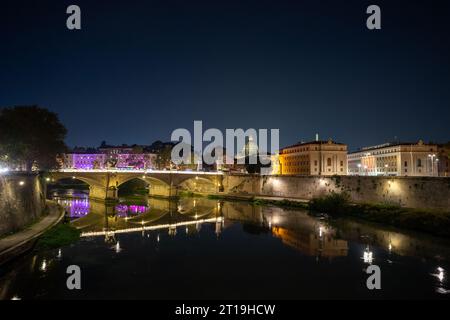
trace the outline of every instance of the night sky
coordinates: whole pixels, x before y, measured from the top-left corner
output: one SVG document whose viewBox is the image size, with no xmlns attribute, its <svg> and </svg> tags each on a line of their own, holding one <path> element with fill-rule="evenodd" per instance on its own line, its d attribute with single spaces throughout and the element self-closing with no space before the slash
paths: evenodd
<svg viewBox="0 0 450 320">
<path fill-rule="evenodd" d="M 27 1 L 0 1 L 0 107 L 36 104 L 57 112 L 69 131 L 67 141 L 68 146 L 98 146 L 103 139 L 112 144 L 149 144 L 155 140 L 169 140 L 172 130 L 179 128 L 193 129 L 193 120 L 203 120 L 204 128 L 280 128 L 281 146 L 312 139 L 317 131 L 323 139 L 331 138 L 348 144 L 351 149 L 393 140 L 395 136 L 402 141 L 432 140 L 437 142 L 450 140 L 450 36 L 446 31 L 450 22 L 450 10 L 444 1 L 300 1 L 232 0 L 91 1 Z M 82 13 L 82 31 L 71 31 L 66 28 L 66 7 L 71 4 L 80 5 Z M 382 30 L 371 31 L 366 28 L 366 7 L 371 4 L 380 5 L 382 13 Z"/>
</svg>

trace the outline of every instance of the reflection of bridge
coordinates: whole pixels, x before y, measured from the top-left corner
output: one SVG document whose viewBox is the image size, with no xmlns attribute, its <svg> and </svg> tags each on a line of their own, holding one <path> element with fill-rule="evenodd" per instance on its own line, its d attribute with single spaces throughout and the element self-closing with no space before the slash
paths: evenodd
<svg viewBox="0 0 450 320">
<path fill-rule="evenodd" d="M 88 184 L 90 189 L 90 197 L 103 200 L 108 199 L 118 199 L 117 189 L 126 182 L 135 179 L 143 180 L 149 184 L 149 195 L 155 196 L 172 197 L 176 197 L 180 189 L 185 189 L 190 191 L 215 193 L 223 190 L 223 174 L 219 172 L 174 171 L 152 170 L 70 170 L 54 171 L 50 173 L 52 181 L 57 181 L 63 179 L 74 179 L 79 180 Z"/>
<path fill-rule="evenodd" d="M 111 237 L 118 234 L 147 231 L 165 229 L 173 230 L 175 228 L 183 226 L 195 225 L 203 223 L 208 223 L 214 222 L 221 225 L 223 221 L 223 217 L 213 217 L 215 218 L 200 219 L 193 221 L 188 221 L 166 224 L 161 224 L 157 225 L 136 227 L 132 228 L 128 228 L 110 231 L 105 231 L 83 232 L 81 233 L 81 237 L 89 237 L 100 236 Z"/>
</svg>

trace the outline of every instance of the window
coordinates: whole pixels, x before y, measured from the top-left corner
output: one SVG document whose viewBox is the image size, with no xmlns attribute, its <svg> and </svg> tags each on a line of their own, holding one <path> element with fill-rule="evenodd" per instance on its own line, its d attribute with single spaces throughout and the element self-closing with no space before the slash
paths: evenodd
<svg viewBox="0 0 450 320">
<path fill-rule="evenodd" d="M 316 159 L 314 162 L 315 167 L 316 166 L 317 166 L 318 163 Z"/>
<path fill-rule="evenodd" d="M 405 168 L 406 167 L 408 166 L 408 162 L 406 160 L 404 163 Z"/>
<path fill-rule="evenodd" d="M 344 164 L 344 162 L 342 161 L 340 161 L 340 165 L 343 166 Z"/>
<path fill-rule="evenodd" d="M 417 159 L 417 167 L 422 167 L 422 163 L 421 159 Z"/>
<path fill-rule="evenodd" d="M 327 158 L 327 166 L 331 166 L 331 158 Z"/>
</svg>

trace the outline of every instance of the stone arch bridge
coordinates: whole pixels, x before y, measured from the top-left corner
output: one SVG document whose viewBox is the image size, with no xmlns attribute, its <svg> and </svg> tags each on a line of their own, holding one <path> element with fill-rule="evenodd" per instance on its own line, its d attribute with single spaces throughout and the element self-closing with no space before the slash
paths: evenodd
<svg viewBox="0 0 450 320">
<path fill-rule="evenodd" d="M 124 183 L 134 179 L 139 179 L 144 181 L 149 184 L 149 196 L 176 197 L 181 190 L 185 190 L 195 192 L 203 192 L 214 193 L 223 191 L 223 174 L 219 172 L 200 172 L 188 171 L 184 172 L 176 171 L 139 171 L 135 170 L 131 171 L 119 170 L 62 170 L 50 172 L 50 178 L 52 182 L 56 182 L 62 179 L 74 179 L 79 180 L 89 185 L 90 197 L 94 199 L 107 200 L 114 200 L 118 198 L 118 188 Z"/>
</svg>

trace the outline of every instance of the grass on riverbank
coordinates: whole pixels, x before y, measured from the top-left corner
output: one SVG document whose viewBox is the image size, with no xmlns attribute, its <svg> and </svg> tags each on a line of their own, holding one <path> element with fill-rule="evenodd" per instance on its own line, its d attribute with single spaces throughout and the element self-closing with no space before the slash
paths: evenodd
<svg viewBox="0 0 450 320">
<path fill-rule="evenodd" d="M 402 207 L 390 204 L 371 204 L 367 203 L 361 204 L 352 204 L 348 195 L 333 193 L 329 195 L 311 200 L 309 204 L 309 209 L 314 212 L 323 212 L 335 217 L 354 217 L 360 219 L 407 229 L 424 232 L 439 236 L 450 237 L 450 212 L 428 209 L 415 209 Z"/>
<path fill-rule="evenodd" d="M 234 201 L 245 201 L 250 202 L 255 205 L 272 205 L 285 208 L 300 209 L 308 210 L 312 213 L 325 213 L 333 217 L 352 217 L 363 220 L 392 226 L 405 229 L 429 233 L 437 236 L 450 237 L 450 212 L 441 210 L 423 209 L 415 209 L 402 207 L 390 204 L 372 204 L 368 203 L 358 204 L 354 204 L 350 202 L 350 197 L 344 193 L 332 193 L 323 197 L 315 198 L 308 202 L 301 202 L 284 199 L 280 200 L 261 199 L 250 197 L 246 198 L 229 196 L 213 195 L 207 197 L 210 199 L 218 199 Z"/>
<path fill-rule="evenodd" d="M 253 199 L 252 202 L 256 205 L 273 205 L 285 208 L 310 209 L 309 208 L 309 206 L 307 202 L 294 201 L 285 199 L 281 200 L 260 199 Z"/>
<path fill-rule="evenodd" d="M 44 233 L 38 240 L 36 246 L 37 250 L 45 250 L 57 248 L 68 245 L 77 241 L 80 237 L 81 232 L 77 229 L 68 223 L 60 223 L 55 226 Z"/>
</svg>

